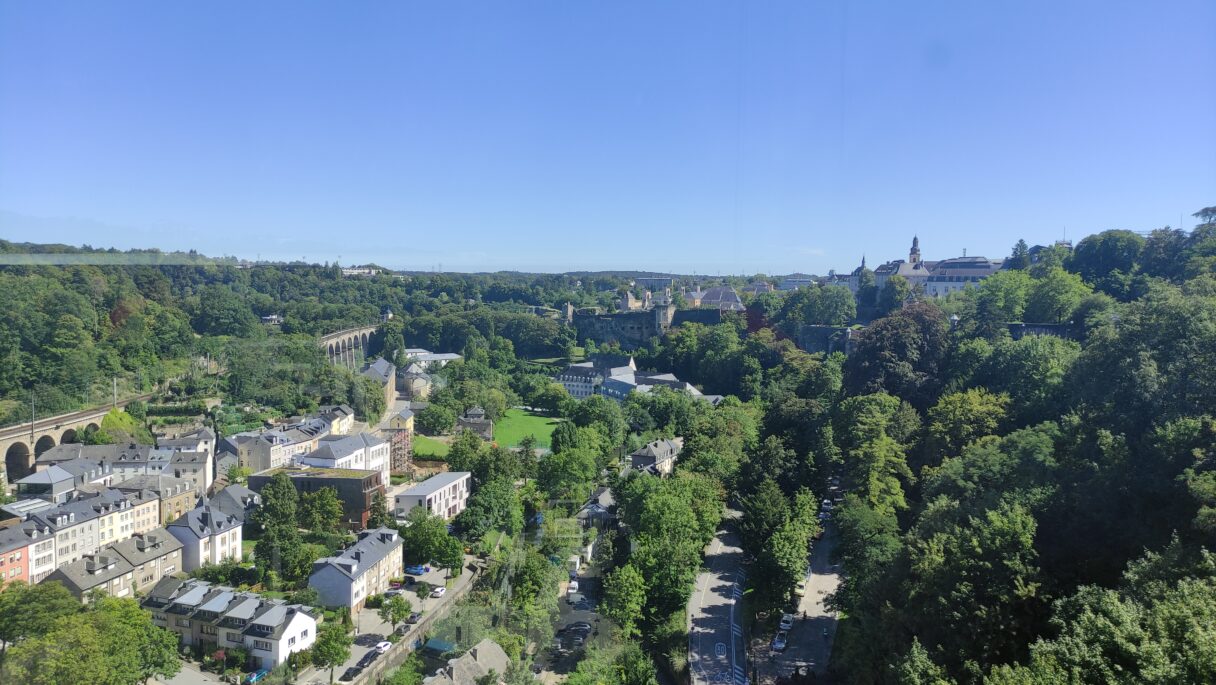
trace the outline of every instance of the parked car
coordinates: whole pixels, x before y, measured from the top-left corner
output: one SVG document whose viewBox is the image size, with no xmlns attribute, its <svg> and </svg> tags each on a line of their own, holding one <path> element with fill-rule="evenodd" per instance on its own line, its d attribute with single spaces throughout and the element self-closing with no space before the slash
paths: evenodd
<svg viewBox="0 0 1216 685">
<path fill-rule="evenodd" d="M 412 575 L 422 575 L 430 571 L 429 566 L 421 565 L 413 565 L 405 568 L 405 573 Z"/>
<path fill-rule="evenodd" d="M 406 620 L 406 623 L 411 624 L 415 624 L 419 622 L 422 616 L 421 612 L 412 612 Z"/>
<path fill-rule="evenodd" d="M 386 653 L 392 646 L 393 643 L 388 641 L 382 641 L 377 643 L 374 648 L 377 653 L 382 654 Z"/>
<path fill-rule="evenodd" d="M 404 594 L 404 590 L 400 589 L 391 589 L 387 591 L 382 595 L 386 598 L 397 596 Z"/>
<path fill-rule="evenodd" d="M 780 630 L 774 637 L 771 643 L 771 649 L 777 652 L 781 652 L 786 649 L 788 641 L 788 632 L 784 630 Z"/>
<path fill-rule="evenodd" d="M 806 593 L 807 582 L 804 578 L 803 580 L 799 581 L 794 590 L 794 594 L 799 597 L 803 597 Z"/>
<path fill-rule="evenodd" d="M 573 594 L 579 592 L 579 584 L 577 580 L 570 580 L 568 588 L 568 594 Z"/>
<path fill-rule="evenodd" d="M 338 680 L 345 682 L 350 682 L 355 680 L 362 673 L 363 669 L 357 666 L 348 668 Z"/>
<path fill-rule="evenodd" d="M 439 598 L 443 597 L 446 593 L 446 587 L 437 587 L 429 594 L 433 598 Z"/>
<path fill-rule="evenodd" d="M 569 631 L 586 630 L 591 630 L 592 628 L 591 623 L 584 621 L 577 621 L 569 624 L 563 629 Z"/>
<path fill-rule="evenodd" d="M 265 669 L 261 669 L 248 675 L 244 682 L 248 684 L 257 683 L 269 675 L 269 671 Z"/>
<path fill-rule="evenodd" d="M 792 629 L 795 619 L 794 614 L 786 613 L 781 616 L 779 626 L 780 630 L 787 631 Z"/>
</svg>

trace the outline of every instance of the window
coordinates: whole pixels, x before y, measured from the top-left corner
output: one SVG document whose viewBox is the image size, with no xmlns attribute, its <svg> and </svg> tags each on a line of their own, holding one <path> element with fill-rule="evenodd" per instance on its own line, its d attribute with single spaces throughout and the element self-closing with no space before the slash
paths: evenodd
<svg viewBox="0 0 1216 685">
<path fill-rule="evenodd" d="M 232 642 L 236 642 L 238 643 L 242 641 L 242 635 L 238 632 L 229 632 L 227 635 L 227 639 Z"/>
<path fill-rule="evenodd" d="M 189 627 L 190 623 L 189 619 L 181 618 L 176 619 L 176 625 L 182 627 Z"/>
<path fill-rule="evenodd" d="M 271 651 L 272 647 L 271 643 L 267 641 L 259 640 L 255 640 L 254 645 L 255 649 L 266 651 Z"/>
<path fill-rule="evenodd" d="M 301 633 L 301 639 L 307 638 L 309 634 L 309 631 L 306 627 Z"/>
<path fill-rule="evenodd" d="M 296 639 L 295 637 L 291 637 L 288 642 L 288 646 L 292 646 L 296 643 Z"/>
</svg>

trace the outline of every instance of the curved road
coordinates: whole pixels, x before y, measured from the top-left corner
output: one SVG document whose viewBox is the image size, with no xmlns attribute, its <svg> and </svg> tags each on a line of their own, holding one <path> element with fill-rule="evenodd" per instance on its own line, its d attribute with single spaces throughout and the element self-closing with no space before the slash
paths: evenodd
<svg viewBox="0 0 1216 685">
<path fill-rule="evenodd" d="M 746 652 L 741 629 L 742 618 L 737 611 L 736 604 L 744 589 L 745 579 L 741 568 L 743 555 L 734 532 L 720 529 L 705 553 L 705 570 L 697 577 L 692 596 L 689 601 L 689 667 L 693 685 L 746 685 Z"/>
</svg>

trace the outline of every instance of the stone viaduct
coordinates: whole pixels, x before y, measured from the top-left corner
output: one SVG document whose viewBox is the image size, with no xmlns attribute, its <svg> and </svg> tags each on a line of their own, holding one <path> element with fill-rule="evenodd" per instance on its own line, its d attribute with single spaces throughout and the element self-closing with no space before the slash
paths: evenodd
<svg viewBox="0 0 1216 685">
<path fill-rule="evenodd" d="M 34 460 L 45 451 L 60 444 L 77 442 L 77 435 L 85 431 L 98 429 L 104 416 L 112 409 L 111 405 L 60 415 L 35 419 L 32 427 L 29 422 L 0 428 L 0 449 L 4 454 L 4 468 L 7 481 L 11 483 L 33 472 Z M 6 484 L 0 479 L 0 492 Z M 122 401 L 117 406 L 124 406 L 128 402 Z M 138 399 L 148 399 L 149 395 Z"/>
<path fill-rule="evenodd" d="M 318 343 L 325 352 L 331 363 L 344 365 L 354 369 L 366 356 L 370 337 L 377 331 L 378 326 L 372 325 L 362 327 L 347 329 L 324 335 L 319 338 Z"/>
</svg>

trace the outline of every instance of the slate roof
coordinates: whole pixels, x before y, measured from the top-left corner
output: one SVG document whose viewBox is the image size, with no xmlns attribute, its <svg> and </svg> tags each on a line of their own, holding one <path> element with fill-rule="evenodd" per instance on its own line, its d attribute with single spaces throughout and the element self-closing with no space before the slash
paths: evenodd
<svg viewBox="0 0 1216 685">
<path fill-rule="evenodd" d="M 354 579 L 391 554 L 398 553 L 403 543 L 397 530 L 385 527 L 360 532 L 358 541 L 338 555 L 319 559 L 314 562 L 312 574 L 316 574 L 328 566 L 348 577 Z"/>
<path fill-rule="evenodd" d="M 281 637 L 291 620 L 300 612 L 315 618 L 319 613 L 315 608 L 274 599 L 224 586 L 213 585 L 205 581 L 194 579 L 184 581 L 167 577 L 156 584 L 143 600 L 142 605 L 159 608 L 178 616 L 187 616 L 231 629 L 241 629 L 244 634 L 276 640 Z M 240 621 L 247 621 L 242 627 Z"/>
<path fill-rule="evenodd" d="M 133 571 L 135 567 L 120 556 L 106 549 L 94 554 L 85 554 L 77 561 L 60 566 L 45 579 L 49 581 L 58 581 L 62 583 L 78 597 L 100 585 Z"/>
<path fill-rule="evenodd" d="M 510 659 L 501 646 L 487 637 L 475 645 L 467 652 L 459 657 L 448 660 L 447 666 L 434 675 L 424 679 L 423 683 L 430 685 L 474 685 L 492 671 L 502 678 L 510 664 Z"/>
<path fill-rule="evenodd" d="M 194 489 L 193 485 L 189 480 L 177 478 L 171 476 L 151 474 L 142 474 L 130 478 L 114 485 L 115 489 L 126 491 L 149 491 L 155 493 L 161 497 L 172 497 Z"/>
<path fill-rule="evenodd" d="M 440 473 L 412 486 L 400 494 L 400 496 L 423 497 L 430 495 L 464 478 L 471 476 L 471 472 L 455 471 Z"/>
<path fill-rule="evenodd" d="M 362 372 L 363 375 L 373 378 L 382 383 L 387 383 L 391 379 L 395 372 L 394 366 L 387 359 L 379 358 L 369 364 Z"/>
<path fill-rule="evenodd" d="M 212 496 L 209 500 L 212 508 L 243 521 L 248 511 L 260 505 L 261 499 L 259 494 L 240 484 L 230 484 Z"/>
<path fill-rule="evenodd" d="M 137 534 L 130 538 L 111 545 L 108 549 L 122 557 L 133 566 L 137 567 L 151 560 L 168 555 L 183 548 L 183 544 L 162 526 L 142 534 Z"/>
<path fill-rule="evenodd" d="M 242 526 L 243 520 L 225 513 L 219 509 L 211 506 L 207 498 L 202 498 L 200 506 L 185 513 L 179 518 L 168 524 L 168 528 L 180 530 L 188 530 L 196 538 L 201 539 L 217 535 Z"/>
</svg>

